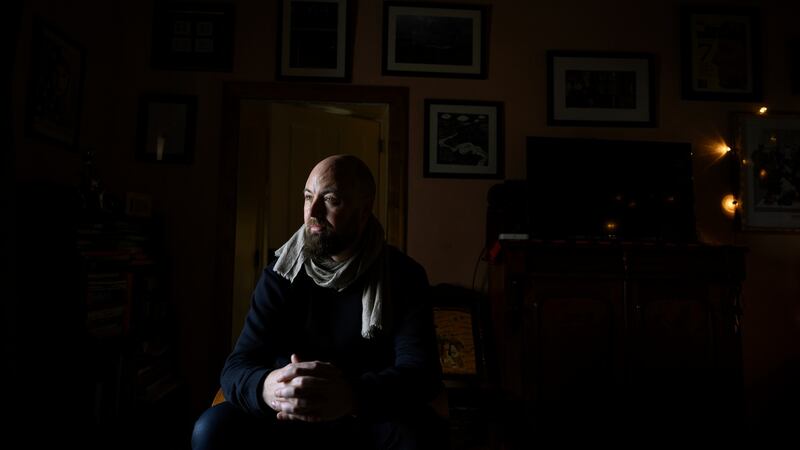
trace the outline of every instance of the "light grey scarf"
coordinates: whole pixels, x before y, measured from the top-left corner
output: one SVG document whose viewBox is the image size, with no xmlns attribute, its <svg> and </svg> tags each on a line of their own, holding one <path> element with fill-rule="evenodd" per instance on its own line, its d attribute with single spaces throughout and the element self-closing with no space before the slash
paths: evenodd
<svg viewBox="0 0 800 450">
<path fill-rule="evenodd" d="M 277 273 L 292 283 L 302 267 L 306 272 L 319 287 L 333 288 L 340 292 L 363 276 L 369 276 L 362 293 L 362 311 L 361 336 L 367 339 L 373 338 L 378 330 L 382 330 L 388 312 L 386 256 L 384 229 L 373 215 L 369 220 L 352 256 L 345 261 L 336 262 L 328 258 L 311 257 L 304 251 L 305 235 L 305 226 L 301 226 L 287 242 L 274 253 L 279 257 L 273 269 Z"/>
</svg>

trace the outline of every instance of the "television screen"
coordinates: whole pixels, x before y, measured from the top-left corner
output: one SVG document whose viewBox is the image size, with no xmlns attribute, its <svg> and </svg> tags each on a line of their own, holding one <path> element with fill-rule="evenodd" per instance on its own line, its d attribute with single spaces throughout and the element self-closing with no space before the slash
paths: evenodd
<svg viewBox="0 0 800 450">
<path fill-rule="evenodd" d="M 696 240 L 695 226 L 691 145 L 687 143 L 608 140 L 539 137 L 528 137 L 527 142 L 527 214 L 531 237 L 550 239 L 600 239 L 655 240 L 689 242 Z"/>
</svg>

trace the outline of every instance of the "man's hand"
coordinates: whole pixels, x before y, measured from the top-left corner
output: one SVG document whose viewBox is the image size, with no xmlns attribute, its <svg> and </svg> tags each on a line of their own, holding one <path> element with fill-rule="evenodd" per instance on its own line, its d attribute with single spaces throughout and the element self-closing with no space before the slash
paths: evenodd
<svg viewBox="0 0 800 450">
<path fill-rule="evenodd" d="M 270 373 L 265 380 L 262 395 L 266 404 L 276 411 L 278 420 L 296 420 L 316 422 L 336 419 L 353 412 L 354 404 L 352 388 L 336 367 L 329 363 L 317 361 L 302 362 L 294 353 L 291 357 L 291 363 Z"/>
</svg>

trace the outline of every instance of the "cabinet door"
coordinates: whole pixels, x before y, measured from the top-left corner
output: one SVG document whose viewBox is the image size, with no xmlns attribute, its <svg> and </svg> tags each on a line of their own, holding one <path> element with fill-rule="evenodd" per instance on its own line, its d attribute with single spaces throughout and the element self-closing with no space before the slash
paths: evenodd
<svg viewBox="0 0 800 450">
<path fill-rule="evenodd" d="M 622 381 L 624 317 L 622 282 L 612 280 L 584 278 L 542 278 L 531 278 L 525 298 L 524 354 L 528 356 L 523 363 L 527 389 L 526 396 L 538 417 L 556 419 L 565 415 L 575 419 L 578 415 L 600 413 L 618 393 Z"/>
<path fill-rule="evenodd" d="M 737 350 L 738 331 L 735 327 L 735 300 L 731 290 L 720 284 L 702 280 L 680 279 L 663 279 L 659 280 L 638 280 L 630 283 L 634 327 L 631 334 L 632 351 L 630 361 L 632 395 L 634 407 L 658 421 L 680 422 L 690 424 L 709 423 L 712 418 L 721 423 L 728 421 L 723 417 L 736 417 L 739 376 L 739 354 Z"/>
</svg>

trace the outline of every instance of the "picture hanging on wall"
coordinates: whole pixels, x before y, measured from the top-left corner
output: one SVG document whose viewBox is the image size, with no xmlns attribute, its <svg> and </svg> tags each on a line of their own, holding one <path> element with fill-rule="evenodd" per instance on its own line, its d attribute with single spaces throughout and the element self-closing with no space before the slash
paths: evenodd
<svg viewBox="0 0 800 450">
<path fill-rule="evenodd" d="M 548 125 L 650 127 L 655 126 L 655 85 L 652 55 L 639 53 L 581 52 L 571 51 L 549 51 L 547 55 L 548 77 Z"/>
<path fill-rule="evenodd" d="M 352 57 L 352 12 L 349 6 L 352 0 L 281 0 L 280 5 L 278 27 L 277 78 L 283 80 L 348 81 L 351 77 Z"/>
<path fill-rule="evenodd" d="M 233 67 L 234 27 L 234 6 L 230 3 L 203 3 L 168 1 L 154 2 L 154 11 L 151 60 L 153 68 L 175 70 L 214 71 L 231 71 Z"/>
<path fill-rule="evenodd" d="M 26 112 L 26 126 L 27 134 L 77 152 L 85 65 L 85 53 L 82 47 L 61 32 L 43 22 L 40 18 L 35 18 L 33 26 L 33 46 Z"/>
<path fill-rule="evenodd" d="M 683 98 L 693 100 L 754 101 L 760 101 L 762 96 L 762 82 L 760 36 L 760 15 L 755 8 L 690 7 L 686 6 L 681 11 L 682 67 L 683 79 L 682 84 Z"/>
<path fill-rule="evenodd" d="M 488 18 L 488 7 L 479 5 L 465 5 L 428 3 L 386 2 L 384 6 L 383 35 L 383 74 L 440 77 L 487 78 Z"/>
<path fill-rule="evenodd" d="M 191 163 L 193 159 L 196 129 L 197 101 L 196 96 L 153 94 L 143 94 L 140 99 L 136 157 L 139 161 L 174 163 Z"/>
<path fill-rule="evenodd" d="M 800 231 L 800 113 L 770 113 L 766 115 L 744 113 L 735 115 L 734 144 L 740 160 L 740 210 L 743 230 Z"/>
<path fill-rule="evenodd" d="M 424 177 L 476 178 L 504 178 L 503 132 L 503 104 L 499 102 L 442 100 L 426 99 L 425 104 L 425 124 Z"/>
</svg>

